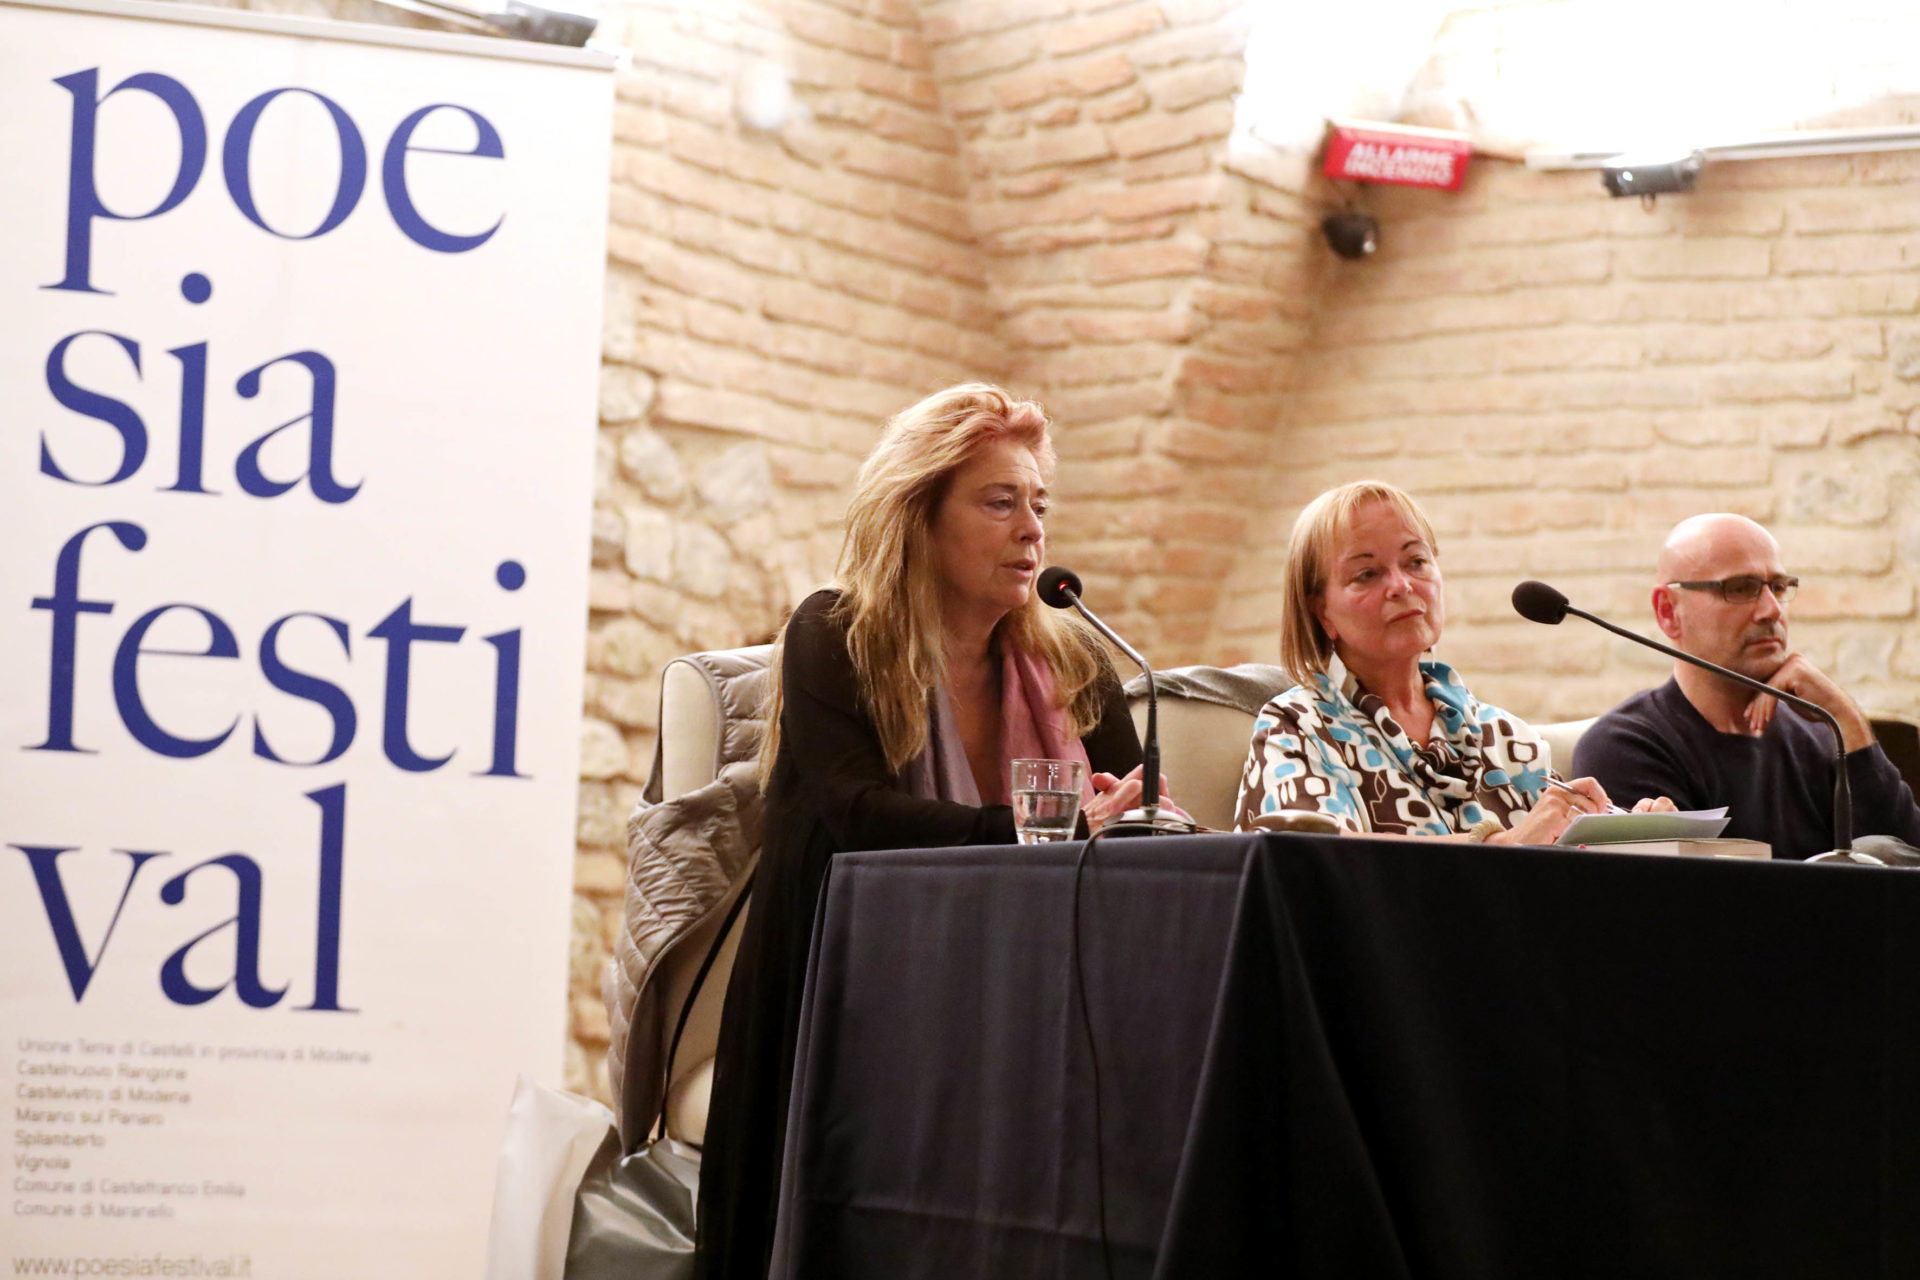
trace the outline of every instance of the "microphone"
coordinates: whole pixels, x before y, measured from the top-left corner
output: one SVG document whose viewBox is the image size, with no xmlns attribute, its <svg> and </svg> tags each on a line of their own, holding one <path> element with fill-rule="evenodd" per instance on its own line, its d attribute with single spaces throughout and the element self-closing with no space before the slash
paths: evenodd
<svg viewBox="0 0 1920 1280">
<path fill-rule="evenodd" d="M 1837 719 L 1827 710 L 1806 699 L 1775 689 L 1760 681 L 1640 635 L 1571 605 L 1566 596 L 1548 584 L 1528 579 L 1515 586 L 1511 600 L 1518 614 L 1531 621 L 1555 626 L 1570 614 L 1587 620 L 1616 635 L 1718 675 L 1734 683 L 1774 697 L 1825 722 L 1833 731 L 1835 748 L 1834 823 L 1834 850 L 1817 858 L 1853 859 L 1851 797 L 1843 734 Z"/>
<path fill-rule="evenodd" d="M 1137 835 L 1185 834 L 1192 828 L 1177 817 L 1159 814 L 1160 758 L 1157 730 L 1157 694 L 1153 670 L 1147 660 L 1081 602 L 1082 581 L 1069 569 L 1053 565 L 1042 572 L 1036 582 L 1036 594 L 1042 602 L 1057 609 L 1074 609 L 1142 669 L 1147 682 L 1148 712 L 1142 764 L 1142 808 L 1130 810 L 1103 826 L 1103 835 Z"/>
</svg>

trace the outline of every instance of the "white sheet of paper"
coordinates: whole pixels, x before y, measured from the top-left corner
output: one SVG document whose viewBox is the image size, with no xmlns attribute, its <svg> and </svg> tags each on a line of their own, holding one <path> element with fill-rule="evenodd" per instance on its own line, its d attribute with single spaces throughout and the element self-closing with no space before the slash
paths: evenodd
<svg viewBox="0 0 1920 1280">
<path fill-rule="evenodd" d="M 1569 847 L 1600 845 L 1624 841 L 1680 839 L 1711 839 L 1719 837 L 1729 822 L 1726 806 L 1715 809 L 1696 811 L 1608 814 L 1582 814 L 1571 822 L 1557 841 L 1557 845 Z"/>
</svg>

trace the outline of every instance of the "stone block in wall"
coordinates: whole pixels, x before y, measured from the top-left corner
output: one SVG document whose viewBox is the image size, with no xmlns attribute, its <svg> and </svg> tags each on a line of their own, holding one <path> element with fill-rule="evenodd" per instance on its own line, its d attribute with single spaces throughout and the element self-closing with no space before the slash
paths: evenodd
<svg viewBox="0 0 1920 1280">
<path fill-rule="evenodd" d="M 625 854 L 596 849 L 576 853 L 574 881 L 576 892 L 606 896 L 617 895 L 623 891 L 625 878 Z"/>
<path fill-rule="evenodd" d="M 672 539 L 671 580 L 679 589 L 699 599 L 716 599 L 725 594 L 729 574 L 733 565 L 733 552 L 722 535 L 707 525 L 681 521 L 674 528 Z"/>
<path fill-rule="evenodd" d="M 617 728 L 604 720 L 590 717 L 583 722 L 581 737 L 581 777 L 589 779 L 602 780 L 619 776 L 627 769 L 628 755 L 626 741 Z"/>
<path fill-rule="evenodd" d="M 680 593 L 664 585 L 651 582 L 636 581 L 631 584 L 628 594 L 628 606 L 636 616 L 658 629 L 670 630 L 680 611 L 683 601 Z"/>
<path fill-rule="evenodd" d="M 1108 131 L 1114 152 L 1126 159 L 1147 156 L 1194 144 L 1222 139 L 1232 130 L 1234 115 L 1232 102 L 1216 101 L 1177 112 L 1156 113 L 1115 123 Z"/>
<path fill-rule="evenodd" d="M 1776 518 L 1779 508 L 1779 497 L 1771 486 L 1722 486 L 1711 473 L 1694 477 L 1694 485 L 1666 489 L 1648 488 L 1636 490 L 1609 500 L 1607 506 L 1613 528 L 1645 530 L 1649 539 L 1648 565 L 1664 533 L 1686 518 L 1712 512 L 1730 512 L 1767 524 Z"/>
<path fill-rule="evenodd" d="M 620 471 L 654 502 L 668 506 L 677 503 L 686 493 L 686 482 L 680 461 L 672 446 L 657 432 L 645 426 L 634 426 L 621 434 L 618 450 Z"/>
<path fill-rule="evenodd" d="M 1053 57 L 1065 57 L 1125 41 L 1132 41 L 1167 25 L 1158 4 L 1141 2 L 1129 4 L 1072 22 L 1060 22 L 1049 25 L 1043 36 L 1044 48 Z"/>
<path fill-rule="evenodd" d="M 601 371 L 599 414 L 602 423 L 623 424 L 640 420 L 652 402 L 655 390 L 653 377 L 642 370 L 619 365 L 604 365 Z"/>
<path fill-rule="evenodd" d="M 596 433 L 593 482 L 593 499 L 596 504 L 602 504 L 608 501 L 612 495 L 613 482 L 616 471 L 616 447 L 604 432 Z"/>
<path fill-rule="evenodd" d="M 1909 680 L 1920 679 L 1920 635 L 1908 634 L 1901 639 L 1896 647 L 1892 660 L 1891 669 L 1896 676 Z M 1893 705 L 1890 701 L 1887 705 Z M 1907 714 L 1913 714 L 1910 710 Z"/>
<path fill-rule="evenodd" d="M 628 758 L 622 775 L 625 781 L 638 784 L 643 783 L 650 775 L 652 763 L 656 753 L 657 733 L 652 730 L 629 730 L 624 735 Z"/>
<path fill-rule="evenodd" d="M 1801 474 L 1794 478 L 1787 492 L 1786 516 L 1795 521 L 1852 526 L 1876 524 L 1886 519 L 1891 511 L 1887 475 L 1856 465 L 1844 467 Z"/>
<path fill-rule="evenodd" d="M 602 848 L 623 848 L 626 813 L 619 805 L 610 786 L 603 781 L 583 781 L 579 784 L 576 839 L 582 846 Z"/>
<path fill-rule="evenodd" d="M 1805 581 L 1791 608 L 1795 621 L 1828 619 L 1846 621 L 1865 619 L 1911 619 L 1915 614 L 1913 582 L 1908 578 L 1892 576 L 1822 576 Z"/>
<path fill-rule="evenodd" d="M 1920 381 L 1920 328 L 1901 326 L 1887 334 L 1889 366 L 1894 375 L 1902 381 Z"/>
<path fill-rule="evenodd" d="M 1747 367 L 1721 370 L 1706 379 L 1706 392 L 1712 399 L 1736 403 L 1761 403 L 1786 400 L 1817 401 L 1835 401 L 1850 398 L 1855 392 L 1855 372 L 1845 365 L 1822 364 L 1798 367 Z"/>
<path fill-rule="evenodd" d="M 1207 101 L 1230 97 L 1240 89 L 1244 71 L 1244 65 L 1237 59 L 1219 59 L 1173 68 L 1156 74 L 1147 83 L 1155 104 L 1163 110 L 1180 111 Z"/>
<path fill-rule="evenodd" d="M 1151 100 L 1144 89 L 1133 87 L 1120 92 L 1112 93 L 1088 103 L 1085 109 L 1088 120 L 1096 122 L 1110 122 L 1134 116 L 1148 109 L 1151 105 Z"/>
<path fill-rule="evenodd" d="M 591 529 L 592 538 L 591 551 L 591 561 L 596 566 L 607 566 L 619 562 L 624 551 L 625 525 L 618 512 L 608 507 L 597 506 L 593 513 Z"/>
<path fill-rule="evenodd" d="M 1653 432 L 1661 442 L 1686 446 L 1729 445 L 1744 445 L 1756 443 L 1761 436 L 1759 416 L 1751 413 L 1705 410 L 1678 414 L 1655 414 L 1652 419 Z"/>
<path fill-rule="evenodd" d="M 1851 629 L 1840 638 L 1839 651 L 1835 658 L 1833 676 L 1845 688 L 1855 691 L 1856 698 L 1862 696 L 1858 691 L 1863 684 L 1882 683 L 1893 679 L 1893 651 L 1900 642 L 1899 633 L 1890 630 L 1875 632 Z"/>
<path fill-rule="evenodd" d="M 1185 63 L 1240 56 L 1245 47 L 1251 6 L 1241 4 L 1227 17 L 1214 21 L 1175 25 L 1134 40 L 1127 49 L 1128 57 L 1143 71 Z"/>
<path fill-rule="evenodd" d="M 595 567 L 589 571 L 588 604 L 591 612 L 622 612 L 630 607 L 630 588 L 631 580 L 622 567 Z"/>
<path fill-rule="evenodd" d="M 570 1019 L 569 1038 L 564 1050 L 563 1087 L 569 1091 L 607 1102 L 610 1092 L 606 1089 L 596 1090 L 592 1060 L 586 1048 L 577 1040 L 571 1038 L 571 1023 Z"/>
<path fill-rule="evenodd" d="M 665 512 L 635 505 L 624 508 L 621 513 L 625 526 L 624 558 L 628 570 L 641 579 L 664 583 L 673 581 L 673 521 Z"/>
<path fill-rule="evenodd" d="M 651 669 L 651 630 L 637 619 L 630 617 L 618 617 L 597 626 L 591 632 L 590 647 L 595 670 L 630 676 L 643 674 Z"/>
<path fill-rule="evenodd" d="M 1773 270 L 1778 275 L 1855 275 L 1898 270 L 1920 259 L 1920 238 L 1912 235 L 1849 234 L 1815 237 L 1782 239 L 1773 244 Z"/>
<path fill-rule="evenodd" d="M 1772 458 L 1769 450 L 1756 446 L 1690 449 L 1659 448 L 1638 454 L 1627 460 L 1627 472 L 1632 485 L 1648 488 L 1676 486 L 1697 487 L 1710 483 L 1722 487 L 1766 486 L 1771 478 Z"/>
<path fill-rule="evenodd" d="M 757 444 L 744 444 L 728 449 L 699 469 L 694 481 L 694 487 L 701 501 L 707 519 L 724 528 L 768 507 L 772 496 L 772 476 L 765 448 Z"/>
<path fill-rule="evenodd" d="M 1877 193 L 1874 199 L 1863 199 L 1853 190 L 1838 190 L 1806 194 L 1789 200 L 1786 207 L 1790 228 L 1798 234 L 1816 234 L 1840 232 L 1879 232 L 1920 228 L 1920 195 L 1901 193 Z"/>
<path fill-rule="evenodd" d="M 570 1004 L 570 1027 L 575 1038 L 590 1045 L 605 1046 L 610 1040 L 609 1016 L 596 984 L 593 990 L 574 994 Z"/>
<path fill-rule="evenodd" d="M 597 990 L 601 972 L 608 958 L 607 942 L 601 926 L 601 910 L 594 901 L 577 893 L 572 901 L 569 946 L 569 986 L 571 990 Z"/>
<path fill-rule="evenodd" d="M 1615 246 L 1614 263 L 1628 277 L 1644 280 L 1686 279 L 1765 278 L 1772 269 L 1771 243 L 1766 240 L 1742 237 L 1706 239 L 1698 238 Z"/>
<path fill-rule="evenodd" d="M 969 3 L 930 7 L 920 16 L 922 34 L 929 41 L 938 44 L 997 33 L 1013 28 L 1056 19 L 1073 12 L 1075 6 L 1073 0 L 975 0 Z"/>
<path fill-rule="evenodd" d="M 1228 431 L 1194 422 L 1165 422 L 1155 427 L 1148 437 L 1158 451 L 1168 457 L 1199 463 L 1250 466 L 1260 463 L 1268 454 L 1269 440 L 1265 433 Z"/>
</svg>

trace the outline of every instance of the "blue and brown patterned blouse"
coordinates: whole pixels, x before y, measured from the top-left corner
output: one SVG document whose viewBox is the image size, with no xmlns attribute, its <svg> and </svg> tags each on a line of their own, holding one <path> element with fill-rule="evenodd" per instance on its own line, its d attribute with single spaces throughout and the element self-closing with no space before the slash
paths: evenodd
<svg viewBox="0 0 1920 1280">
<path fill-rule="evenodd" d="M 1384 699 L 1365 690 L 1336 660 L 1308 686 L 1296 686 L 1268 702 L 1258 715 L 1242 779 L 1236 827 L 1249 830 L 1258 814 L 1288 809 L 1327 813 L 1350 831 L 1418 835 L 1463 834 L 1490 816 L 1508 828 L 1544 794 L 1551 768 L 1550 748 L 1526 722 L 1475 699 L 1450 666 L 1433 660 L 1419 663 L 1436 716 L 1428 743 L 1416 747 L 1389 713 Z"/>
</svg>

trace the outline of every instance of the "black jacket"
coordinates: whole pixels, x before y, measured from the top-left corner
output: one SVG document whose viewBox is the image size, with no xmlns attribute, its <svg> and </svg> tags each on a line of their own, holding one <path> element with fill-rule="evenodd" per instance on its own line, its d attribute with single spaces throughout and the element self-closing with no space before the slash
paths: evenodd
<svg viewBox="0 0 1920 1280">
<path fill-rule="evenodd" d="M 783 694 L 780 743 L 767 791 L 763 847 L 722 1015 L 699 1187 L 697 1275 L 705 1280 L 764 1280 L 773 1241 L 788 1100 L 815 910 L 832 855 L 840 851 L 1014 843 L 1012 809 L 1006 805 L 971 806 L 913 797 L 899 790 L 872 722 L 861 704 L 844 625 L 828 615 L 837 595 L 821 590 L 799 605 L 787 627 L 781 659 Z M 1101 721 L 1082 739 L 1093 769 L 1122 775 L 1141 761 L 1141 750 L 1118 679 L 1104 679 Z"/>
</svg>

